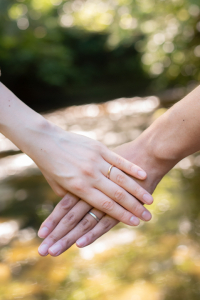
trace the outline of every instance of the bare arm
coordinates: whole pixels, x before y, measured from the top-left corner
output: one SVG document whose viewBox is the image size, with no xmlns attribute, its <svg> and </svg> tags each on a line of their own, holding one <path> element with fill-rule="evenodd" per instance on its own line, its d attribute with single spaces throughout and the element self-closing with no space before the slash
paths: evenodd
<svg viewBox="0 0 200 300">
<path fill-rule="evenodd" d="M 158 119 L 134 141 L 123 145 L 115 149 L 116 153 L 133 162 L 141 166 L 146 171 L 148 175 L 145 180 L 138 183 L 151 193 L 152 193 L 164 175 L 179 161 L 188 155 L 200 150 L 200 87 L 197 88 L 176 104 Z M 94 210 L 94 212 L 101 220 L 97 225 L 93 218 L 87 215 L 82 219 L 83 215 L 76 223 L 77 224 L 69 233 L 66 229 L 59 232 L 56 245 L 61 245 L 59 252 L 53 253 L 53 246 L 54 242 L 51 237 L 57 233 L 52 225 L 52 221 L 59 222 L 62 218 L 57 214 L 52 213 L 50 219 L 48 218 L 49 223 L 44 222 L 43 226 L 49 226 L 49 231 L 53 233 L 47 237 L 42 244 L 50 246 L 49 253 L 52 255 L 58 255 L 69 248 L 76 240 L 79 247 L 83 247 L 90 244 L 118 223 L 117 220 L 105 215 L 100 211 Z M 78 212 L 78 207 L 74 206 L 73 210 Z M 57 213 L 60 209 L 58 205 Z"/>
<path fill-rule="evenodd" d="M 140 165 L 147 173 L 148 175 L 145 181 L 140 181 L 140 185 L 144 187 L 148 191 L 152 193 L 164 175 L 170 171 L 181 159 L 200 150 L 200 85 L 183 99 L 170 108 L 170 109 L 159 118 L 134 141 L 120 146 L 114 151 L 128 160 Z M 117 221 L 105 215 L 101 221 L 96 226 L 76 242 L 78 246 L 83 247 L 90 244 L 118 223 Z"/>
<path fill-rule="evenodd" d="M 116 176 L 121 174 L 123 171 L 138 178 L 144 179 L 146 176 L 145 172 L 140 168 L 112 152 L 99 142 L 77 134 L 67 132 L 49 122 L 39 114 L 32 110 L 21 101 L 0 82 L 0 131 L 14 143 L 24 152 L 32 158 L 38 166 L 54 191 L 60 196 L 64 196 L 68 191 L 83 199 L 91 205 L 105 212 L 126 224 L 134 226 L 139 224 L 139 218 L 148 221 L 151 217 L 150 212 L 147 219 L 142 218 L 142 213 L 146 210 L 133 195 L 145 203 L 152 203 L 152 196 L 143 189 L 132 179 L 127 176 L 129 183 L 126 187 L 123 183 L 118 185 L 115 180 L 111 181 L 106 176 L 110 165 L 114 165 L 117 172 Z M 138 203 L 141 207 L 140 214 L 134 212 L 133 202 Z"/>
<path fill-rule="evenodd" d="M 174 165 L 183 158 L 187 156 L 200 150 L 200 86 L 199 86 L 190 93 L 183 99 L 177 103 L 172 107 L 164 114 L 153 123 L 144 133 L 142 139 L 147 138 L 148 142 L 148 147 L 150 147 L 151 151 L 158 160 L 163 161 L 167 161 L 169 167 Z"/>
</svg>

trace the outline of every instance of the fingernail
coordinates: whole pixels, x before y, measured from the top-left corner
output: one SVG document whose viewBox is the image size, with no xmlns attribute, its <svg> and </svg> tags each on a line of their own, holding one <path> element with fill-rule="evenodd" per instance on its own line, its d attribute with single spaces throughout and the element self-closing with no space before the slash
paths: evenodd
<svg viewBox="0 0 200 300">
<path fill-rule="evenodd" d="M 143 200 L 148 204 L 152 204 L 153 200 L 153 197 L 149 194 L 144 194 L 143 196 Z"/>
<path fill-rule="evenodd" d="M 38 248 L 38 252 L 42 255 L 44 256 L 48 254 L 48 245 L 47 244 L 43 244 Z"/>
<path fill-rule="evenodd" d="M 139 225 L 140 221 L 137 217 L 133 216 L 130 218 L 131 225 L 132 224 L 136 226 Z"/>
<path fill-rule="evenodd" d="M 77 240 L 76 244 L 80 247 L 84 247 L 85 246 L 87 241 L 85 237 L 81 237 L 81 238 Z"/>
<path fill-rule="evenodd" d="M 42 238 L 46 237 L 49 232 L 49 229 L 46 227 L 44 227 L 40 229 L 38 233 L 38 236 Z"/>
<path fill-rule="evenodd" d="M 58 255 L 60 252 L 62 248 L 60 244 L 56 244 L 58 245 L 54 245 L 49 249 L 49 253 L 50 252 L 54 255 Z"/>
<path fill-rule="evenodd" d="M 140 170 L 137 172 L 140 178 L 145 178 L 146 176 L 146 172 L 142 170 Z"/>
<path fill-rule="evenodd" d="M 151 216 L 150 212 L 146 211 L 145 210 L 142 214 L 142 218 L 146 221 L 149 221 L 150 220 L 152 216 Z"/>
</svg>

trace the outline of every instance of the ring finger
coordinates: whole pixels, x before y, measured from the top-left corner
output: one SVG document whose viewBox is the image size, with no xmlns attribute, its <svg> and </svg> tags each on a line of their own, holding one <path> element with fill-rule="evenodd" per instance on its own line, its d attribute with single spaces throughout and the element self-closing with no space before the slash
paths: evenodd
<svg viewBox="0 0 200 300">
<path fill-rule="evenodd" d="M 150 213 L 138 200 L 116 184 L 110 180 L 104 177 L 98 183 L 98 184 L 97 188 L 107 195 L 109 197 L 119 204 L 124 208 L 133 214 L 137 217 L 145 221 L 149 221 L 151 219 L 151 215 Z"/>
<path fill-rule="evenodd" d="M 87 213 L 84 218 L 80 221 L 76 227 L 67 234 L 64 236 L 51 247 L 50 247 L 48 251 L 50 255 L 54 256 L 58 256 L 59 255 L 71 247 L 76 241 L 78 239 L 81 237 L 96 226 L 98 222 L 95 218 L 88 213 Z M 92 213 L 100 220 L 105 214 L 102 212 L 96 209 L 92 209 Z"/>
<path fill-rule="evenodd" d="M 105 215 L 101 218 L 100 222 L 89 231 L 87 232 L 81 237 L 76 241 L 76 245 L 81 248 L 89 245 L 92 243 L 115 226 L 118 222 L 116 219 L 114 219 L 107 215 Z"/>
<path fill-rule="evenodd" d="M 103 167 L 102 172 L 104 176 L 108 178 L 119 186 L 123 188 L 132 195 L 134 196 L 142 202 L 149 205 L 153 203 L 153 198 L 151 194 L 149 193 L 137 183 L 135 179 L 126 174 L 117 168 L 107 163 L 103 165 Z"/>
</svg>

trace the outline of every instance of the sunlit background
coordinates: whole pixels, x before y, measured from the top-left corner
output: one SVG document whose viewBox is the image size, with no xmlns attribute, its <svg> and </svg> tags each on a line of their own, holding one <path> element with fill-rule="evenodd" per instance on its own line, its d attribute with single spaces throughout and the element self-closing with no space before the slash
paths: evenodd
<svg viewBox="0 0 200 300">
<path fill-rule="evenodd" d="M 197 84 L 200 78 L 199 62 L 200 54 L 199 36 L 200 32 L 200 15 L 199 0 L 75 0 L 70 1 L 58 0 L 0 0 L 0 61 L 4 82 L 17 93 L 20 98 L 37 110 L 42 111 L 60 106 L 64 107 L 69 105 L 103 101 L 121 97 L 131 97 L 135 95 L 146 96 L 152 94 L 159 95 L 162 101 L 178 100 L 184 94 L 187 87 L 190 89 Z"/>
<path fill-rule="evenodd" d="M 200 79 L 200 8 L 198 0 L 89 0 L 85 1 L 39 0 L 0 0 L 0 63 L 3 82 L 31 107 L 44 114 L 47 119 L 66 130 L 87 136 L 102 142 L 111 148 L 134 139 L 170 106 L 197 85 Z M 40 240 L 37 236 L 37 229 L 59 200 L 50 188 L 34 163 L 4 136 L 0 135 L 0 300 L 22 299 L 27 300 L 160 300 L 199 300 L 200 296 L 200 187 L 200 157 L 199 153 L 184 159 L 162 180 L 154 194 L 155 202 L 150 208 L 153 215 L 152 221 L 146 224 L 142 222 L 139 227 L 133 228 L 120 224 L 92 245 L 81 250 L 74 246 L 57 258 L 39 256 L 37 252 Z"/>
</svg>

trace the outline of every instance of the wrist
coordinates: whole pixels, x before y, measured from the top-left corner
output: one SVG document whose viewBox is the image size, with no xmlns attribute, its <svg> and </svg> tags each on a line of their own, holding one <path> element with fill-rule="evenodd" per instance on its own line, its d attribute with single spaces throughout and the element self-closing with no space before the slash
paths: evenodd
<svg viewBox="0 0 200 300">
<path fill-rule="evenodd" d="M 114 150 L 119 154 L 128 160 L 139 166 L 146 171 L 147 177 L 144 181 L 140 181 L 140 185 L 144 187 L 148 191 L 152 194 L 157 185 L 166 173 L 172 168 L 175 164 L 174 160 L 173 162 L 167 159 L 168 158 L 164 159 L 157 154 L 157 150 L 152 144 L 152 137 L 150 132 L 145 131 L 135 140 L 131 142 L 118 147 Z"/>
<path fill-rule="evenodd" d="M 52 138 L 59 137 L 60 128 L 49 122 L 42 116 L 33 110 L 24 103 L 17 98 L 14 94 L 1 83 L 0 84 L 0 132 L 13 142 L 17 147 L 29 156 L 36 162 L 38 161 L 37 156 L 42 153 L 41 149 L 48 151 L 50 150 L 48 137 Z"/>
<path fill-rule="evenodd" d="M 175 109 L 168 111 L 154 122 L 143 134 L 143 140 L 147 139 L 147 145 L 149 150 L 155 159 L 164 166 L 166 166 L 170 169 L 175 165 L 183 158 L 188 155 L 187 154 L 183 147 L 180 147 L 180 143 L 178 139 L 181 133 L 181 129 L 175 124 L 173 124 L 173 120 L 177 120 Z"/>
<path fill-rule="evenodd" d="M 35 161 L 36 161 L 37 155 L 48 146 L 47 143 L 47 137 L 51 135 L 55 130 L 54 125 L 49 122 L 42 116 L 38 114 L 36 114 L 31 120 L 30 122 L 26 124 L 23 129 L 23 134 L 24 132 L 23 138 L 20 142 L 20 149 L 29 156 Z"/>
</svg>

